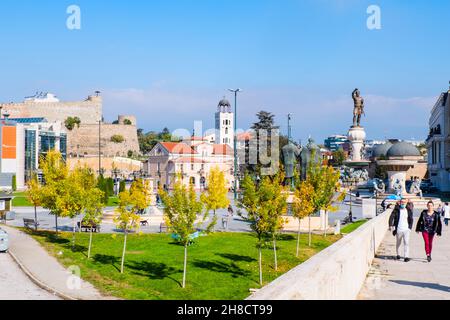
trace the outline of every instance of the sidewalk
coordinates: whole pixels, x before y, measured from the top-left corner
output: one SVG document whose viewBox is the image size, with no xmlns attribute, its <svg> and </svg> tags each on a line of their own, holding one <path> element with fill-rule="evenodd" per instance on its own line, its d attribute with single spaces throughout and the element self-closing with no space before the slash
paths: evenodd
<svg viewBox="0 0 450 320">
<path fill-rule="evenodd" d="M 30 236 L 16 229 L 2 225 L 2 228 L 8 232 L 9 236 L 10 249 L 9 252 L 13 259 L 18 263 L 21 268 L 38 286 L 67 300 L 95 300 L 112 299 L 108 297 L 104 297 L 88 282 L 81 280 L 81 286 L 77 289 L 70 289 L 75 280 L 70 271 L 66 270 L 55 258 L 51 256 Z"/>
<path fill-rule="evenodd" d="M 411 233 L 410 248 L 411 261 L 406 264 L 403 260 L 395 261 L 396 251 L 395 238 L 389 231 L 378 252 L 377 258 L 375 259 L 359 298 L 361 300 L 450 300 L 450 228 L 443 225 L 443 236 L 435 238 L 431 264 L 427 262 L 422 235 L 414 232 Z M 417 217 L 414 223 L 414 229 L 417 222 Z M 403 250 L 401 246 L 401 256 Z"/>
</svg>

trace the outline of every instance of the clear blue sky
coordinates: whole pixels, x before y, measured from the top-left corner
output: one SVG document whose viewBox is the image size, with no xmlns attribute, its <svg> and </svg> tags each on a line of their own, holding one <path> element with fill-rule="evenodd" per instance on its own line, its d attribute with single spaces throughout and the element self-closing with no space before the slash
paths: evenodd
<svg viewBox="0 0 450 320">
<path fill-rule="evenodd" d="M 310 134 L 320 142 L 329 134 L 345 133 L 352 122 L 352 107 L 351 92 L 358 86 L 366 100 L 368 117 L 363 120 L 369 138 L 379 139 L 383 138 L 424 139 L 427 134 L 428 116 L 436 97 L 447 88 L 450 77 L 450 18 L 450 1 L 381 0 L 176 0 L 126 1 L 86 0 L 61 1 L 47 0 L 1 0 L 0 5 L 0 102 L 19 101 L 39 90 L 53 92 L 63 100 L 79 100 L 96 90 L 101 90 L 105 99 L 104 112 L 107 120 L 113 120 L 118 113 L 137 114 L 140 128 L 151 130 L 186 128 L 192 130 L 194 120 L 204 120 L 205 129 L 214 126 L 214 114 L 218 101 L 225 95 L 232 99 L 225 89 L 239 87 L 244 89 L 239 101 L 239 126 L 245 129 L 255 120 L 254 114 L 261 109 L 274 112 L 285 131 L 286 113 L 294 113 L 294 138 L 305 140 Z M 66 8 L 74 3 L 81 8 L 82 30 L 72 32 L 66 28 Z M 372 4 L 381 6 L 382 29 L 373 31 L 366 29 L 367 7 Z"/>
</svg>

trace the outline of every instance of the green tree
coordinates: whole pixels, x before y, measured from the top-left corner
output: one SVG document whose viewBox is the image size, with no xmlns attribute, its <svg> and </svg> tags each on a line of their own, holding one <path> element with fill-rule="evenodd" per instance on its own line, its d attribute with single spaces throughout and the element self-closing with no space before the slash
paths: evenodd
<svg viewBox="0 0 450 320">
<path fill-rule="evenodd" d="M 41 187 L 39 183 L 36 175 L 34 175 L 28 183 L 28 188 L 26 193 L 28 201 L 33 204 L 34 208 L 35 218 L 35 231 L 39 230 L 38 229 L 37 208 L 37 207 L 41 205 L 41 197 L 42 199 Z"/>
<path fill-rule="evenodd" d="M 81 121 L 79 117 L 68 117 L 65 121 L 65 127 L 70 131 L 72 131 L 75 127 L 76 125 L 79 129 L 81 122 Z"/>
<path fill-rule="evenodd" d="M 305 181 L 300 183 L 299 187 L 296 190 L 294 198 L 294 202 L 292 206 L 293 216 L 298 219 L 299 224 L 298 231 L 296 254 L 297 258 L 299 255 L 300 240 L 301 228 L 301 220 L 306 217 L 310 218 L 309 219 L 309 236 L 311 239 L 311 215 L 315 213 L 314 198 L 314 187 L 307 181 Z"/>
<path fill-rule="evenodd" d="M 165 207 L 164 210 L 164 215 L 167 226 L 178 238 L 179 243 L 184 246 L 184 264 L 182 288 L 186 287 L 187 262 L 188 256 L 188 247 L 193 239 L 192 236 L 197 230 L 204 223 L 206 215 L 203 215 L 203 220 L 196 225 L 196 221 L 201 217 L 204 206 L 202 202 L 197 199 L 196 192 L 191 184 L 188 189 L 182 182 L 179 178 L 174 184 L 172 195 L 162 189 L 159 190 L 160 197 Z M 206 228 L 206 232 L 208 232 L 212 229 L 213 225 L 211 224 Z"/>
<path fill-rule="evenodd" d="M 333 165 L 336 166 L 341 166 L 343 165 L 346 158 L 344 150 L 341 147 L 339 150 L 335 151 L 332 153 L 333 159 Z"/>
<path fill-rule="evenodd" d="M 118 215 L 114 220 L 118 228 L 124 231 L 124 244 L 121 263 L 121 273 L 124 273 L 124 266 L 127 242 L 127 237 L 129 232 L 139 229 L 140 225 L 140 218 L 139 213 L 148 208 L 151 203 L 149 188 L 149 182 L 139 179 L 134 181 L 130 189 L 119 194 L 119 205 L 116 211 Z"/>
<path fill-rule="evenodd" d="M 263 286 L 262 263 L 262 248 L 265 241 L 270 239 L 274 241 L 275 264 L 277 264 L 276 251 L 276 232 L 282 228 L 283 222 L 282 215 L 285 211 L 287 206 L 287 195 L 283 191 L 281 184 L 282 179 L 278 176 L 273 180 L 267 176 L 263 178 L 259 184 L 259 189 L 250 176 L 246 175 L 242 184 L 243 193 L 238 205 L 240 209 L 245 209 L 246 215 L 239 211 L 239 213 L 245 220 L 249 222 L 252 230 L 255 234 L 258 240 L 257 245 L 259 253 L 259 265 L 260 285 Z"/>
<path fill-rule="evenodd" d="M 226 185 L 226 181 L 224 173 L 220 169 L 219 167 L 214 167 L 210 172 L 207 181 L 207 191 L 201 195 L 201 201 L 205 204 L 207 213 L 212 210 L 214 214 L 213 221 L 214 227 L 217 223 L 217 218 L 216 211 L 219 209 L 223 209 L 227 208 L 230 204 L 228 197 L 228 189 Z"/>
<path fill-rule="evenodd" d="M 128 119 L 125 119 L 124 121 L 124 125 L 132 125 L 132 121 Z"/>
</svg>

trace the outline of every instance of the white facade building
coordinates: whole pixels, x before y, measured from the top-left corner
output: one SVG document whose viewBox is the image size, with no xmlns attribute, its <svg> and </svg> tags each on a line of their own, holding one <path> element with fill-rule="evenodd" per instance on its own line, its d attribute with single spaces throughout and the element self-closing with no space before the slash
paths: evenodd
<svg viewBox="0 0 450 320">
<path fill-rule="evenodd" d="M 429 121 L 430 132 L 426 142 L 428 151 L 428 166 L 430 178 L 433 185 L 443 192 L 450 192 L 450 90 L 447 92 L 443 92 L 438 99 L 431 112 L 431 115 Z"/>
</svg>

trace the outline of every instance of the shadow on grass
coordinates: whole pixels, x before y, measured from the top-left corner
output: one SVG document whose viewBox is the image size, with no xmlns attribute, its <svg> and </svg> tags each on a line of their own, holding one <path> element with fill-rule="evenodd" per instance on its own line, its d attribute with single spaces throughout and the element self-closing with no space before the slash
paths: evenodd
<svg viewBox="0 0 450 320">
<path fill-rule="evenodd" d="M 245 270 L 236 265 L 234 262 L 228 263 L 223 262 L 219 261 L 208 261 L 196 260 L 198 261 L 194 261 L 193 265 L 199 268 L 206 269 L 210 271 L 222 273 L 227 273 L 231 274 L 233 278 L 238 278 L 239 276 L 243 277 L 247 277 L 251 276 L 251 272 L 247 270 Z"/>
<path fill-rule="evenodd" d="M 53 231 L 39 231 L 41 230 L 36 231 L 27 229 L 24 229 L 25 232 L 30 235 L 35 236 L 42 238 L 45 238 L 45 241 L 49 243 L 60 245 L 66 245 L 71 243 L 71 241 L 67 239 L 63 238 L 62 238 Z"/>
<path fill-rule="evenodd" d="M 257 260 L 248 256 L 238 255 L 234 254 L 218 253 L 216 255 L 224 258 L 227 259 L 234 261 L 252 262 L 257 261 Z"/>
<path fill-rule="evenodd" d="M 144 276 L 154 280 L 162 280 L 166 278 L 174 281 L 180 286 L 182 286 L 181 282 L 170 276 L 184 271 L 183 270 L 177 269 L 169 266 L 163 263 L 158 263 L 142 261 L 139 262 L 135 261 L 126 262 L 126 266 L 131 269 L 134 270 L 133 274 Z"/>
<path fill-rule="evenodd" d="M 121 261 L 119 257 L 112 256 L 108 255 L 97 254 L 93 257 L 93 261 L 99 263 L 113 266 L 116 270 L 120 272 L 120 268 L 115 264 L 119 264 Z"/>
</svg>

